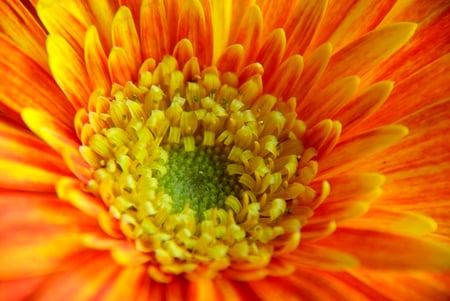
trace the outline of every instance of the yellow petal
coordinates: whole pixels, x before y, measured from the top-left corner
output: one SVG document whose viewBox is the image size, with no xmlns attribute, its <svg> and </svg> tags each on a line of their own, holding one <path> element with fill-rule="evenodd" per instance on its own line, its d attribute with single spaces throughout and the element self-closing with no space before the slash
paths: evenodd
<svg viewBox="0 0 450 301">
<path fill-rule="evenodd" d="M 287 37 L 287 55 L 304 54 L 312 39 L 322 18 L 327 6 L 327 0 L 318 0 L 316 1 L 300 1 L 291 15 L 284 26 Z"/>
<path fill-rule="evenodd" d="M 74 109 L 48 73 L 7 39 L 0 35 L 0 56 L 4 58 L 0 62 L 0 69 L 8 71 L 8 76 L 4 76 L 0 82 L 0 97 L 2 101 L 0 105 L 1 109 L 13 119 L 20 120 L 20 112 L 26 107 L 38 108 L 47 111 L 68 127 L 72 126 L 71 122 L 72 116 L 76 113 Z M 55 99 L 59 101 L 51 102 Z"/>
<path fill-rule="evenodd" d="M 243 57 L 244 49 L 242 45 L 236 44 L 234 44 L 227 47 L 219 58 L 217 62 L 217 65 L 219 69 L 223 71 L 228 70 L 232 72 L 236 72 L 239 68 L 240 67 L 242 62 L 243 62 Z"/>
<path fill-rule="evenodd" d="M 117 47 L 113 47 L 109 55 L 108 60 L 108 65 L 109 73 L 111 78 L 111 82 L 116 83 L 123 85 L 128 81 L 132 80 L 136 78 L 136 73 L 134 73 L 130 62 L 124 49 Z"/>
<path fill-rule="evenodd" d="M 337 1 L 331 1 L 324 18 L 328 22 L 322 22 L 315 44 L 320 44 L 327 41 L 333 43 L 333 49 L 339 49 L 364 34 L 376 28 L 393 7 L 396 1 L 392 0 L 386 1 Z"/>
<path fill-rule="evenodd" d="M 47 49 L 49 57 L 49 63 L 50 69 L 55 80 L 68 99 L 76 109 L 86 106 L 89 98 L 90 91 L 89 80 L 82 56 L 75 50 L 72 47 L 64 38 L 55 34 L 50 34 L 47 38 Z"/>
<path fill-rule="evenodd" d="M 81 55 L 83 47 L 84 37 L 87 27 L 87 20 L 83 18 L 83 13 L 80 12 L 80 5 L 73 5 L 68 7 L 69 2 L 63 3 L 53 0 L 46 0 L 37 2 L 36 9 L 37 13 L 40 19 L 49 33 L 57 35 L 66 41 L 75 52 Z M 62 57 L 67 60 L 68 60 L 68 57 Z"/>
<path fill-rule="evenodd" d="M 213 47 L 212 36 L 210 25 L 210 19 L 208 21 L 208 16 L 210 17 L 210 11 L 205 11 L 202 6 L 199 0 L 189 0 L 184 3 L 178 24 L 177 38 L 179 40 L 186 38 L 190 40 L 193 46 L 195 53 L 198 57 L 202 65 L 206 65 L 211 64 Z"/>
<path fill-rule="evenodd" d="M 355 268 L 359 266 L 359 262 L 350 252 L 346 253 L 323 247 L 310 244 L 301 244 L 297 250 L 289 254 L 285 255 L 284 259 L 289 262 L 295 263 L 299 267 L 309 267 L 327 270 L 343 270 L 351 268 Z"/>
<path fill-rule="evenodd" d="M 347 132 L 353 127 L 364 121 L 369 116 L 376 111 L 383 104 L 390 94 L 393 88 L 393 82 L 389 81 L 383 81 L 372 85 L 367 88 L 354 99 L 346 105 L 338 112 L 333 116 L 342 122 L 344 130 Z"/>
<path fill-rule="evenodd" d="M 101 43 L 99 35 L 96 27 L 90 26 L 86 33 L 84 48 L 84 56 L 87 72 L 89 76 L 91 85 L 93 89 L 101 88 L 105 91 L 109 91 L 111 84 L 108 72 L 107 58 L 103 47 Z"/>
<path fill-rule="evenodd" d="M 162 59 L 165 54 L 169 53 L 170 42 L 169 37 L 170 37 L 169 28 L 164 2 L 161 0 L 156 1 L 144 0 L 141 5 L 140 14 L 140 35 L 142 43 L 142 52 L 144 57 L 151 57 L 158 61 Z"/>
<path fill-rule="evenodd" d="M 304 66 L 303 59 L 300 55 L 295 55 L 290 57 L 283 61 L 281 65 L 276 71 L 270 78 L 264 88 L 267 93 L 273 94 L 277 96 L 281 96 L 285 100 L 292 96 L 292 91 L 301 77 Z"/>
<path fill-rule="evenodd" d="M 301 103 L 301 108 L 298 108 L 297 111 L 302 119 L 309 125 L 313 125 L 324 119 L 334 115 L 352 98 L 360 84 L 360 78 L 356 76 L 350 76 L 334 82 L 318 93 L 308 95 Z"/>
<path fill-rule="evenodd" d="M 259 51 L 257 57 L 257 61 L 261 63 L 264 67 L 265 73 L 263 77 L 265 79 L 270 77 L 275 71 L 279 66 L 284 55 L 285 50 L 286 46 L 286 39 L 284 31 L 280 29 L 275 30 L 269 35 Z"/>
<path fill-rule="evenodd" d="M 20 1 L 0 2 L 0 30 L 9 37 L 30 57 L 39 64 L 42 68 L 47 69 L 47 56 L 45 52 L 45 33 L 36 20 Z"/>
<path fill-rule="evenodd" d="M 319 162 L 320 170 L 320 178 L 326 178 L 340 173 L 345 170 L 348 170 L 357 166 L 360 160 L 366 160 L 369 156 L 380 152 L 397 143 L 408 133 L 408 129 L 406 127 L 397 125 L 392 125 L 375 129 L 361 134 L 357 136 L 342 142 L 337 145 L 333 152 L 326 156 Z"/>
<path fill-rule="evenodd" d="M 362 267 L 374 269 L 397 270 L 419 269 L 424 270 L 450 270 L 450 244 L 440 241 L 427 238 L 418 238 L 414 237 L 397 235 L 375 231 L 360 229 L 352 229 L 341 227 L 336 230 L 333 235 L 320 241 L 320 244 L 338 249 L 344 252 L 349 252 L 359 259 Z"/>
<path fill-rule="evenodd" d="M 394 53 L 408 41 L 412 36 L 417 26 L 416 24 L 404 22 L 405 23 L 394 23 L 369 33 L 348 45 L 333 55 L 326 72 L 321 79 L 319 88 L 333 80 L 350 75 L 364 76 L 370 70 L 385 60 Z"/>
<path fill-rule="evenodd" d="M 0 181 L 0 186 L 4 188 L 37 191 L 54 191 L 54 184 L 60 177 L 69 173 L 61 158 L 56 155 L 48 146 L 24 129 L 10 122 L 0 120 L 0 141 L 2 146 L 0 149 L 0 172 L 5 175 Z"/>
<path fill-rule="evenodd" d="M 261 12 L 259 7 L 253 4 L 249 9 L 245 15 L 240 23 L 236 36 L 232 39 L 233 43 L 241 44 L 244 48 L 245 53 L 244 55 L 245 61 L 249 61 L 255 56 L 256 52 L 259 47 L 261 40 L 262 34 L 263 22 Z"/>
<path fill-rule="evenodd" d="M 135 24 L 130 10 L 128 7 L 122 6 L 117 12 L 113 19 L 112 28 L 112 38 L 113 46 L 118 47 L 123 49 L 128 62 L 130 65 L 132 74 L 137 74 L 137 72 L 141 62 L 141 48 L 139 39 Z"/>
<path fill-rule="evenodd" d="M 327 43 L 322 45 L 315 50 L 311 53 L 306 56 L 304 62 L 304 70 L 301 77 L 298 82 L 296 86 L 292 89 L 292 96 L 297 97 L 298 102 L 301 104 L 304 97 L 308 94 L 310 90 L 313 86 L 319 79 L 325 70 L 329 62 L 331 55 L 332 47 L 331 49 L 331 44 Z"/>
<path fill-rule="evenodd" d="M 373 208 L 366 214 L 362 217 L 357 219 L 351 220 L 343 225 L 348 228 L 372 230 L 403 235 L 420 236 L 433 232 L 438 228 L 437 224 L 433 219 L 421 214 L 396 210 L 388 208 L 381 207 L 379 208 Z"/>
</svg>

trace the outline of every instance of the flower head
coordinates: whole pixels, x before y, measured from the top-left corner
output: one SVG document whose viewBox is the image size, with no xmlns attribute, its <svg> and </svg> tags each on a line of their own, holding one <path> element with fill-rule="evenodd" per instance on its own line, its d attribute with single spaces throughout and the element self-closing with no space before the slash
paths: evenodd
<svg viewBox="0 0 450 301">
<path fill-rule="evenodd" d="M 449 297 L 450 244 L 448 234 L 450 147 L 446 134 L 450 128 L 449 44 L 450 10 L 449 3 L 424 1 L 211 1 L 207 0 L 79 1 L 13 1 L 0 4 L 0 68 L 4 73 L 0 86 L 0 169 L 6 176 L 0 180 L 2 211 L 0 278 L 5 299 L 60 299 L 69 295 L 74 299 L 151 300 L 167 299 L 224 300 L 323 300 L 444 299 Z"/>
</svg>

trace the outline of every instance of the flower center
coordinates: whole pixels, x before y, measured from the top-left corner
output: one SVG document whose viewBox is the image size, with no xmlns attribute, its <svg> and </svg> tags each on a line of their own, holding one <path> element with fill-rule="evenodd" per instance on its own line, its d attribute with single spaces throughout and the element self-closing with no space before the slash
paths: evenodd
<svg viewBox="0 0 450 301">
<path fill-rule="evenodd" d="M 178 213 L 187 207 L 192 209 L 197 212 L 198 219 L 203 219 L 202 213 L 211 208 L 225 208 L 225 198 L 232 195 L 236 197 L 240 194 L 240 185 L 236 176 L 229 175 L 226 169 L 229 162 L 219 147 L 196 147 L 192 152 L 187 152 L 176 144 L 172 147 L 168 147 L 169 157 L 167 164 L 167 173 L 159 179 L 159 185 L 161 189 L 170 195 L 173 201 L 172 212 Z"/>
<path fill-rule="evenodd" d="M 137 83 L 128 82 L 123 86 L 114 84 L 108 96 L 98 90 L 92 94 L 87 111 L 81 109 L 76 118 L 76 127 L 82 143 L 80 151 L 84 158 L 95 169 L 93 179 L 87 186 L 87 190 L 100 197 L 109 209 L 111 215 L 119 221 L 120 228 L 126 237 L 135 242 L 135 248 L 149 256 L 152 267 L 148 272 L 156 280 L 167 279 L 160 275 L 180 274 L 189 275 L 205 273 L 211 276 L 223 271 L 230 277 L 239 278 L 243 269 L 257 274 L 249 278 L 260 278 L 273 258 L 294 250 L 298 246 L 301 226 L 312 213 L 310 207 L 316 192 L 308 186 L 317 171 L 314 149 L 305 149 L 300 139 L 305 131 L 305 124 L 296 118 L 295 99 L 281 100 L 263 92 L 259 75 L 247 77 L 229 72 L 220 73 L 214 66 L 201 70 L 195 57 L 188 61 L 180 71 L 176 58 L 167 56 L 157 65 L 151 58 L 143 63 Z"/>
</svg>

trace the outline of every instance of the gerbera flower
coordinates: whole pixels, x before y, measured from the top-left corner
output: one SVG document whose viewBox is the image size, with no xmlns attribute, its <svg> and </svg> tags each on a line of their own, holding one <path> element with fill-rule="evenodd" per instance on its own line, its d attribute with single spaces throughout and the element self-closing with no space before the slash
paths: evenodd
<svg viewBox="0 0 450 301">
<path fill-rule="evenodd" d="M 0 299 L 11 300 L 371 300 L 446 300 L 449 295 L 450 244 L 449 240 L 450 116 L 450 5 L 448 1 L 237 1 L 179 0 L 22 1 L 12 0 L 0 2 L 0 113 L 1 228 L 0 267 Z"/>
</svg>

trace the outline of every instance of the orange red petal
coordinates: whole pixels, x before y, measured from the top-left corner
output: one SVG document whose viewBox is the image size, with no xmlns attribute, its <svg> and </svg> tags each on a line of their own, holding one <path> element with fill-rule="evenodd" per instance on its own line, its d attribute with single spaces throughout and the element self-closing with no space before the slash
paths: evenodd
<svg viewBox="0 0 450 301">
<path fill-rule="evenodd" d="M 75 112 L 69 102 L 53 80 L 47 71 L 41 67 L 8 39 L 0 34 L 0 56 L 9 58 L 0 60 L 0 68 L 9 74 L 4 76 L 0 82 L 0 98 L 2 99 L 1 108 L 7 113 L 9 117 L 17 120 L 21 120 L 19 113 L 26 107 L 30 107 L 47 111 L 67 126 L 71 126 L 71 118 Z"/>
<path fill-rule="evenodd" d="M 89 79 L 82 56 L 61 36 L 54 34 L 50 34 L 47 38 L 47 49 L 49 57 L 49 63 L 50 69 L 55 80 L 75 109 L 79 109 L 86 106 L 89 98 L 90 90 Z"/>
<path fill-rule="evenodd" d="M 0 150 L 0 169 L 3 174 L 8 175 L 0 180 L 0 186 L 4 188 L 37 191 L 54 191 L 54 184 L 61 176 L 69 173 L 61 158 L 55 153 L 44 143 L 22 127 L 4 120 L 0 120 L 0 139 L 2 147 Z"/>
<path fill-rule="evenodd" d="M 142 48 L 142 55 L 145 57 L 151 57 L 158 61 L 162 59 L 164 55 L 170 53 L 170 42 L 169 21 L 167 18 L 165 6 L 163 0 L 154 1 L 148 0 L 144 0 L 141 5 L 140 14 L 140 33 Z"/>
<path fill-rule="evenodd" d="M 45 52 L 45 33 L 39 24 L 29 11 L 24 6 L 22 2 L 17 0 L 5 2 L 0 2 L 0 31 L 3 32 L 19 46 L 21 50 L 34 60 L 44 69 L 48 69 L 47 60 L 47 56 Z"/>
<path fill-rule="evenodd" d="M 187 0 L 184 4 L 180 13 L 177 31 L 177 41 L 186 38 L 190 40 L 193 46 L 195 54 L 197 55 L 202 66 L 210 65 L 212 61 L 213 47 L 213 38 L 210 29 L 211 28 L 210 11 L 205 11 L 200 1 L 198 0 Z"/>
</svg>

